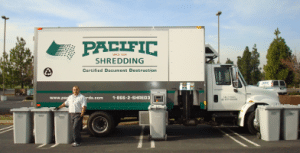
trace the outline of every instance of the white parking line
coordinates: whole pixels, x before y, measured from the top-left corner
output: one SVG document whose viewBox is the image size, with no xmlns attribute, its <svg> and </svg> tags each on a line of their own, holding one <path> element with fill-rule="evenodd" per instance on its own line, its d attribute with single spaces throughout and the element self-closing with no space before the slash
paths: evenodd
<svg viewBox="0 0 300 153">
<path fill-rule="evenodd" d="M 8 129 L 4 131 L 0 132 L 0 134 L 13 130 L 13 128 L 9 129 Z"/>
<path fill-rule="evenodd" d="M 151 148 L 155 148 L 155 144 L 154 140 L 151 140 Z"/>
<path fill-rule="evenodd" d="M 57 146 L 58 145 L 60 144 L 58 143 L 55 144 L 50 147 L 53 148 Z"/>
<path fill-rule="evenodd" d="M 40 148 L 46 145 L 47 144 L 43 144 L 39 146 L 36 148 Z"/>
<path fill-rule="evenodd" d="M 245 144 L 244 144 L 241 142 L 237 140 L 228 134 L 223 131 L 219 129 L 217 129 L 227 136 L 239 144 L 244 147 L 249 147 Z"/>
<path fill-rule="evenodd" d="M 0 131 L 13 127 L 13 125 L 11 126 L 0 129 Z"/>
<path fill-rule="evenodd" d="M 144 129 L 145 126 L 142 126 L 142 129 L 139 142 L 137 148 L 142 148 L 143 137 Z"/>
<path fill-rule="evenodd" d="M 227 129 L 230 131 L 241 138 L 250 143 L 258 147 L 260 147 L 260 145 L 251 141 L 244 137 L 235 132 L 230 129 Z"/>
</svg>

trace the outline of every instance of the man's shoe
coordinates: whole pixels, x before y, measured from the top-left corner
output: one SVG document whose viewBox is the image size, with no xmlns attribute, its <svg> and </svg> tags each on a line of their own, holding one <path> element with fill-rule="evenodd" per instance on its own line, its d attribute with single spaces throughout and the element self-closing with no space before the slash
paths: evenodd
<svg viewBox="0 0 300 153">
<path fill-rule="evenodd" d="M 75 142 L 71 145 L 74 147 L 76 147 L 80 146 L 80 144 Z"/>
</svg>

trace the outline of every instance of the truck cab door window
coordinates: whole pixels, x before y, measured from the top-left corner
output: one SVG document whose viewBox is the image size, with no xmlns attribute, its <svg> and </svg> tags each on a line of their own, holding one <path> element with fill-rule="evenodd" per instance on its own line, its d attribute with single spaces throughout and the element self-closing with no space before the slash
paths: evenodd
<svg viewBox="0 0 300 153">
<path fill-rule="evenodd" d="M 231 85 L 231 80 L 229 68 L 224 68 L 220 67 L 222 68 L 215 68 L 215 75 L 216 85 Z"/>
</svg>

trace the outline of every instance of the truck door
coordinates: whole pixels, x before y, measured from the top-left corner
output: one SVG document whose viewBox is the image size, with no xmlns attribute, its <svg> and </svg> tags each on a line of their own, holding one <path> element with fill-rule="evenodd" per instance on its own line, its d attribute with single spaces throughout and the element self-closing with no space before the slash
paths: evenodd
<svg viewBox="0 0 300 153">
<path fill-rule="evenodd" d="M 220 67 L 217 65 L 212 67 L 212 71 L 213 75 L 212 74 L 213 80 L 213 86 L 212 84 L 213 90 L 213 101 L 212 110 L 224 111 L 235 110 L 240 110 L 243 105 L 245 104 L 246 100 L 246 89 L 244 85 L 239 80 L 239 87 L 234 89 L 233 84 L 231 70 L 229 65 Z"/>
</svg>

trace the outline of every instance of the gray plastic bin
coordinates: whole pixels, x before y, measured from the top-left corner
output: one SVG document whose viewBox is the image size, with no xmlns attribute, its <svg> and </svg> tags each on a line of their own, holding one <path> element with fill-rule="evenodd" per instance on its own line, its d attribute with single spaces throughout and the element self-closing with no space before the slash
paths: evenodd
<svg viewBox="0 0 300 153">
<path fill-rule="evenodd" d="M 261 139 L 267 141 L 279 141 L 280 135 L 280 112 L 282 108 L 279 104 L 278 106 L 261 106 L 257 107 L 257 108 L 259 112 L 259 120 L 261 136 Z"/>
<path fill-rule="evenodd" d="M 299 115 L 299 107 L 292 105 L 283 105 L 282 123 L 282 138 L 285 140 L 297 140 L 298 138 L 298 133 Z"/>
<path fill-rule="evenodd" d="M 33 116 L 31 112 L 31 109 L 35 108 L 33 107 L 23 107 L 21 108 L 15 108 L 10 110 L 12 113 L 13 111 L 13 118 L 14 136 L 14 143 L 17 144 L 24 144 L 29 143 L 33 141 Z"/>
<path fill-rule="evenodd" d="M 69 113 L 69 109 L 65 107 L 53 112 L 54 112 L 54 119 L 55 143 L 66 144 L 70 144 L 72 140 L 72 133 L 71 122 L 70 124 L 71 119 Z"/>
<path fill-rule="evenodd" d="M 53 136 L 53 129 L 54 123 L 53 114 L 52 110 L 55 108 L 50 108 L 42 107 L 44 108 L 39 108 L 33 109 L 30 111 L 34 112 L 34 125 L 35 143 L 38 144 L 48 144 L 52 142 Z"/>
<path fill-rule="evenodd" d="M 149 139 L 163 139 L 167 140 L 166 129 L 166 112 L 167 106 L 165 105 L 150 105 L 148 108 L 149 112 L 150 130 L 150 134 Z"/>
</svg>

